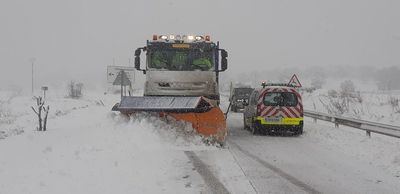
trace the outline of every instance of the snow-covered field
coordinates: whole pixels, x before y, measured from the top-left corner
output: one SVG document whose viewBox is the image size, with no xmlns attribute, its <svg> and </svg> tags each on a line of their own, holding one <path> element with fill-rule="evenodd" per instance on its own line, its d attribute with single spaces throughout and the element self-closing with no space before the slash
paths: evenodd
<svg viewBox="0 0 400 194">
<path fill-rule="evenodd" d="M 353 94 L 356 98 L 349 98 L 348 107 L 342 106 L 345 112 L 341 116 L 349 117 L 374 122 L 383 123 L 400 126 L 400 91 L 380 91 L 370 86 L 374 84 L 372 83 L 355 82 L 355 91 Z M 332 84 L 329 84 L 322 89 L 319 89 L 311 93 L 303 92 L 304 108 L 308 110 L 313 110 L 326 113 L 335 114 L 339 112 L 334 103 L 337 105 L 343 105 L 344 101 L 339 97 L 332 97 L 332 89 L 339 93 L 341 92 L 340 87 L 337 83 L 341 81 L 331 80 Z"/>
<path fill-rule="evenodd" d="M 138 118 L 130 119 L 110 111 L 113 104 L 119 100 L 119 95 L 104 94 L 100 92 L 87 93 L 82 99 L 65 98 L 62 94 L 50 93 L 47 98 L 47 103 L 50 107 L 48 131 L 44 132 L 36 131 L 37 119 L 30 107 L 35 101 L 30 97 L 2 91 L 1 95 L 0 140 L 0 193 L 165 193 L 209 193 L 214 191 L 210 186 L 210 180 L 216 180 L 224 185 L 225 189 L 233 193 L 273 192 L 278 193 L 305 191 L 280 173 L 267 169 L 251 158 L 247 157 L 235 148 L 234 144 L 255 153 L 262 159 L 274 165 L 283 172 L 319 191 L 330 193 L 341 191 L 377 191 L 393 193 L 396 184 L 400 185 L 400 143 L 398 139 L 373 134 L 371 138 L 366 137 L 364 132 L 345 127 L 334 128 L 332 123 L 306 120 L 305 135 L 298 137 L 254 137 L 241 129 L 242 123 L 241 113 L 233 113 L 228 120 L 230 131 L 227 148 L 205 145 L 197 135 L 184 123 L 166 123 L 150 116 L 142 116 Z M 195 154 L 204 163 L 202 167 L 187 156 Z M 321 171 L 310 174 L 305 169 L 316 169 Z M 212 178 L 205 178 L 203 167 L 207 169 L 205 174 Z M 305 170 L 300 170 L 296 164 L 301 166 Z"/>
</svg>

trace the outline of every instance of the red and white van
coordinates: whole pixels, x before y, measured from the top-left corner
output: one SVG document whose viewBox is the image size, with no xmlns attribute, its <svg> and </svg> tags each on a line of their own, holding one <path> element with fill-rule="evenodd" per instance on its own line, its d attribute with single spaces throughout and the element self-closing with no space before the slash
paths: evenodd
<svg viewBox="0 0 400 194">
<path fill-rule="evenodd" d="M 251 130 L 253 134 L 263 133 L 264 134 L 290 132 L 299 135 L 303 133 L 303 108 L 301 95 L 297 92 L 296 88 L 291 85 L 285 84 L 263 84 L 263 88 L 257 89 L 253 91 L 249 98 L 249 101 L 245 103 L 246 106 L 243 113 L 244 119 L 244 128 Z"/>
</svg>

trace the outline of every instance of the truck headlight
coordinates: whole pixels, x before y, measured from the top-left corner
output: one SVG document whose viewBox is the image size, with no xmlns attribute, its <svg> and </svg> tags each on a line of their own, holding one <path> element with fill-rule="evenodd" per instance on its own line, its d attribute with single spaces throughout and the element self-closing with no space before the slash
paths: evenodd
<svg viewBox="0 0 400 194">
<path fill-rule="evenodd" d="M 202 40 L 204 38 L 201 36 L 197 36 L 194 38 L 198 41 Z"/>
</svg>

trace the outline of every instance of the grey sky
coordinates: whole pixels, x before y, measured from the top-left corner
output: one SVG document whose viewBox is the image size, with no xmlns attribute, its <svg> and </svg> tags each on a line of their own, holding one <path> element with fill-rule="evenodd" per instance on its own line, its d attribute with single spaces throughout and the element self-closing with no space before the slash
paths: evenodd
<svg viewBox="0 0 400 194">
<path fill-rule="evenodd" d="M 126 65 L 135 48 L 143 46 L 152 34 L 177 33 L 210 34 L 213 40 L 219 40 L 222 47 L 229 51 L 229 69 L 228 74 L 265 69 L 272 66 L 291 65 L 347 65 L 400 66 L 400 0 L 272 0 L 255 1 L 204 0 L 200 1 L 182 0 L 177 1 L 125 0 L 102 1 L 98 0 L 70 0 L 66 1 L 56 0 L 0 0 L 0 86 L 15 84 L 25 88 L 30 88 L 30 69 L 29 58 L 35 57 L 37 66 L 42 70 L 35 73 L 40 77 L 37 84 L 49 84 L 58 85 L 72 79 L 81 80 L 92 85 L 105 82 L 106 65 L 112 64 L 114 57 L 117 65 Z"/>
</svg>

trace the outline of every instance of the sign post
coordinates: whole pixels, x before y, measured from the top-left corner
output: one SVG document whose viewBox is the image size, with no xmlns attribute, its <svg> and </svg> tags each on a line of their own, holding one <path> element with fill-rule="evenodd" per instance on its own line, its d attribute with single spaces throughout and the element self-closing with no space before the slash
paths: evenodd
<svg viewBox="0 0 400 194">
<path fill-rule="evenodd" d="M 45 101 L 46 97 L 46 92 L 48 89 L 48 87 L 46 86 L 42 86 L 41 89 L 43 90 L 44 98 L 43 98 Z"/>
<path fill-rule="evenodd" d="M 126 96 L 127 86 L 129 89 L 129 96 L 132 89 L 133 91 L 132 86 L 135 81 L 135 75 L 134 73 L 135 69 L 134 67 L 126 66 L 107 66 L 107 83 L 113 86 L 120 86 L 121 92 L 121 96 L 125 93 Z"/>
</svg>

